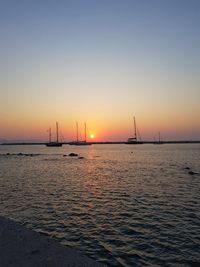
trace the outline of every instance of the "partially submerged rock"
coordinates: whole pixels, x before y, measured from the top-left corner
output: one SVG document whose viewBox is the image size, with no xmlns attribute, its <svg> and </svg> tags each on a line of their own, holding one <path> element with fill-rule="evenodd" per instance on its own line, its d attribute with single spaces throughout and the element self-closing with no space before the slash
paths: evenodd
<svg viewBox="0 0 200 267">
<path fill-rule="evenodd" d="M 71 152 L 73 153 L 71 153 L 67 156 L 73 157 L 77 157 L 78 155 L 78 154 Z"/>
<path fill-rule="evenodd" d="M 192 175 L 199 174 L 197 172 L 189 171 L 188 174 Z"/>
</svg>

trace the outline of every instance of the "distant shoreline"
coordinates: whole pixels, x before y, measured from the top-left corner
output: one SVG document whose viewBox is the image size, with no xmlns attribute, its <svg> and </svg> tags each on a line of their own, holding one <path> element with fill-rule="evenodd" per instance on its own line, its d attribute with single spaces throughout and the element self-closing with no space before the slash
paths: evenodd
<svg viewBox="0 0 200 267">
<path fill-rule="evenodd" d="M 44 145 L 48 142 L 4 142 L 0 144 L 1 145 Z M 199 144 L 200 142 L 200 140 L 194 141 L 189 141 L 182 140 L 178 141 L 162 141 L 162 144 Z M 125 144 L 125 142 L 118 141 L 114 142 L 110 141 L 106 141 L 104 142 L 89 142 L 87 143 L 94 144 Z M 155 141 L 143 141 L 143 144 L 156 144 Z M 63 145 L 68 145 L 72 142 L 62 142 Z"/>
</svg>

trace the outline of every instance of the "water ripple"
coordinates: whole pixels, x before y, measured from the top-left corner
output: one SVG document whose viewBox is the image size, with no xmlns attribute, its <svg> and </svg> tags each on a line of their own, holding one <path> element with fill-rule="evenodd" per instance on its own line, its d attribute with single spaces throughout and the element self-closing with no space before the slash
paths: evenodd
<svg viewBox="0 0 200 267">
<path fill-rule="evenodd" d="M 75 148 L 74 152 L 85 159 L 66 157 L 62 156 L 71 152 L 67 146 L 53 152 L 44 147 L 20 147 L 21 151 L 14 147 L 4 147 L 0 154 L 0 197 L 1 201 L 0 214 L 19 220 L 25 225 L 37 231 L 55 238 L 64 245 L 77 247 L 90 257 L 110 266 L 191 266 L 200 262 L 199 252 L 200 248 L 200 198 L 199 194 L 200 184 L 200 165 L 200 150 L 198 145 L 169 145 L 158 148 L 154 146 L 148 145 L 133 147 L 122 145 L 105 146 L 101 145 L 88 148 Z M 188 175 L 188 168 L 196 173 L 195 175 Z"/>
</svg>

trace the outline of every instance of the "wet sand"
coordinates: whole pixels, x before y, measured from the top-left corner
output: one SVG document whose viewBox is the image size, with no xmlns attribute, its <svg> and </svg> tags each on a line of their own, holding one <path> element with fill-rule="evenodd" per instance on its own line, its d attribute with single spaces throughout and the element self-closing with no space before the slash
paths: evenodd
<svg viewBox="0 0 200 267">
<path fill-rule="evenodd" d="M 45 267 L 84 267 L 82 266 L 100 267 L 104 266 L 85 256 L 77 250 L 65 247 L 53 239 L 48 237 L 44 235 L 33 231 L 15 222 L 0 216 L 0 266 L 3 267 Z"/>
</svg>

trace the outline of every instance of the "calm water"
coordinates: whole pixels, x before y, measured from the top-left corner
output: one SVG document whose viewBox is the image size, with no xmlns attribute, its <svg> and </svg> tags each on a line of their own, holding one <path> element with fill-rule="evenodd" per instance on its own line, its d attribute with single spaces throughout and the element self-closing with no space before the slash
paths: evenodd
<svg viewBox="0 0 200 267">
<path fill-rule="evenodd" d="M 187 144 L 185 145 L 94 145 L 86 147 L 77 147 L 65 145 L 61 148 L 48 148 L 44 146 L 0 146 L 0 214 L 15 219 L 36 230 L 44 232 L 56 238 L 63 244 L 80 249 L 90 257 L 111 266 L 198 266 L 194 264 L 200 261 L 200 144 Z M 62 156 L 71 152 L 78 153 L 83 159 Z M 19 152 L 26 153 L 33 153 L 33 157 L 22 155 L 11 155 Z M 189 174 L 190 169 L 197 173 L 193 175 Z"/>
</svg>

